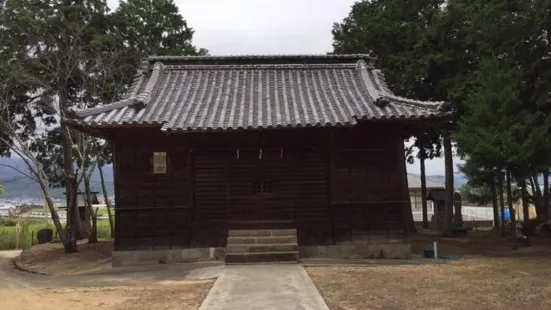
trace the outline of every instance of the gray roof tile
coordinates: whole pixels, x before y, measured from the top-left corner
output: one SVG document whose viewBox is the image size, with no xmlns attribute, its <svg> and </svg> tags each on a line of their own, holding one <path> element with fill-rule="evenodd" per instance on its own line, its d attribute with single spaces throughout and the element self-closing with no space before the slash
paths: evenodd
<svg viewBox="0 0 551 310">
<path fill-rule="evenodd" d="M 191 131 L 320 126 L 344 126 L 356 124 L 360 120 L 385 119 L 417 119 L 441 117 L 447 114 L 444 102 L 424 102 L 396 96 L 389 89 L 380 70 L 373 69 L 370 58 L 365 55 L 277 56 L 249 56 L 151 57 L 144 62 L 143 72 L 135 80 L 126 97 L 121 101 L 90 109 L 75 111 L 81 124 L 90 126 L 121 125 L 131 124 L 142 125 L 157 125 L 166 131 Z"/>
</svg>

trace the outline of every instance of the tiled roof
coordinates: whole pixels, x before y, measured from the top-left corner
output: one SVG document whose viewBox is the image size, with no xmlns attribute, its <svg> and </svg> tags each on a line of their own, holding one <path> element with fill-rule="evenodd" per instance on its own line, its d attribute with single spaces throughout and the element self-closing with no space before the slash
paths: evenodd
<svg viewBox="0 0 551 310">
<path fill-rule="evenodd" d="M 421 178 L 419 175 L 407 174 L 408 185 L 409 189 L 421 189 Z M 438 181 L 427 178 L 426 179 L 426 188 L 429 189 L 434 189 L 445 188 L 445 184 Z"/>
<path fill-rule="evenodd" d="M 129 93 L 121 101 L 89 109 L 76 111 L 79 124 L 92 126 L 157 125 L 166 131 L 195 131 L 320 126 L 343 126 L 355 124 L 361 120 L 400 119 L 421 119 L 442 117 L 448 113 L 444 102 L 424 102 L 395 96 L 388 88 L 380 70 L 374 69 L 367 55 L 300 56 L 247 56 L 151 57 L 144 62 L 141 74 L 137 75 Z"/>
</svg>

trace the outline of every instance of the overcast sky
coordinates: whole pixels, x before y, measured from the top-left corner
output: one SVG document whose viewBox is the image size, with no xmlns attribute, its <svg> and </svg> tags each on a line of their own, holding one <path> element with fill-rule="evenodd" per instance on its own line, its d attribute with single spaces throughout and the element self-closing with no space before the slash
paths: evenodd
<svg viewBox="0 0 551 310">
<path fill-rule="evenodd" d="M 193 41 L 196 46 L 208 49 L 211 55 L 259 54 L 323 54 L 332 51 L 332 25 L 346 17 L 355 0 L 179 0 L 175 0 L 183 16 L 195 31 Z M 444 174 L 444 162 L 442 158 L 427 162 L 427 174 Z M 413 173 L 419 173 L 419 164 L 408 165 L 408 172 Z M 111 9 L 116 9 L 119 0 L 108 0 Z"/>
</svg>

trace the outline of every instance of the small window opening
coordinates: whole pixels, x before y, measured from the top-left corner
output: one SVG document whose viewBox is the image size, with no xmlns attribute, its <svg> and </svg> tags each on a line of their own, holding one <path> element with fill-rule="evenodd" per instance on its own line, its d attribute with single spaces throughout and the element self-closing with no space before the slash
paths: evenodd
<svg viewBox="0 0 551 310">
<path fill-rule="evenodd" d="M 167 172 L 167 167 L 166 152 L 154 152 L 153 155 L 153 173 L 156 174 L 166 174 Z"/>
<path fill-rule="evenodd" d="M 253 182 L 252 185 L 252 192 L 256 194 L 257 193 L 258 193 L 262 192 L 261 185 L 261 183 L 259 182 Z"/>
<path fill-rule="evenodd" d="M 272 191 L 272 182 L 270 181 L 265 181 L 259 182 L 261 181 L 257 181 L 252 183 L 252 191 L 254 194 L 265 193 L 271 193 Z"/>
<path fill-rule="evenodd" d="M 272 191 L 272 183 L 269 181 L 264 181 L 263 184 L 263 193 L 271 193 Z"/>
</svg>

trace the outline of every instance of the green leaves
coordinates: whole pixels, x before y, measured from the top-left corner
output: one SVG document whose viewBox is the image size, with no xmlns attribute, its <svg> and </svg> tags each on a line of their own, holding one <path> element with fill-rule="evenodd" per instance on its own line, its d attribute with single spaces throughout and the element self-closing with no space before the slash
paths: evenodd
<svg viewBox="0 0 551 310">
<path fill-rule="evenodd" d="M 117 10 L 111 17 L 113 26 L 114 35 L 121 40 L 122 44 L 130 49 L 134 52 L 137 59 L 154 55 L 193 55 L 206 54 L 206 50 L 195 47 L 192 43 L 193 32 L 192 28 L 188 27 L 187 23 L 179 12 L 177 7 L 173 0 L 128 0 L 121 2 Z"/>
<path fill-rule="evenodd" d="M 135 0 L 123 1 L 115 12 L 110 13 L 105 0 L 9 0 L 0 15 L 0 78 L 0 124 L 7 124 L 14 130 L 7 134 L 5 130 L 0 130 L 0 156 L 9 154 L 16 143 L 24 143 L 35 159 L 42 163 L 53 185 L 62 185 L 65 177 L 61 168 L 61 143 L 60 118 L 68 116 L 70 108 L 85 108 L 112 102 L 121 98 L 139 67 L 141 58 L 151 55 L 195 55 L 207 52 L 203 49 L 199 49 L 192 44 L 193 30 L 189 27 L 172 0 Z M 81 167 L 82 163 L 101 157 L 101 163 L 108 163 L 111 156 L 92 139 L 84 143 L 75 132 L 71 132 L 73 144 L 87 148 L 87 153 L 73 146 L 75 167 Z M 59 127 L 44 134 L 44 125 Z"/>
<path fill-rule="evenodd" d="M 482 169 L 506 168 L 512 171 L 516 178 L 542 168 L 548 169 L 551 165 L 551 52 L 551 44 L 547 36 L 551 31 L 551 2 L 544 0 L 514 1 L 498 0 L 451 0 L 447 1 L 429 0 L 416 1 L 394 0 L 377 0 L 356 2 L 347 18 L 333 26 L 334 53 L 369 53 L 379 58 L 377 66 L 383 69 L 390 85 L 398 94 L 424 100 L 428 99 L 445 100 L 452 102 L 456 115 L 456 129 L 453 137 L 457 143 L 459 154 Z M 424 150 L 428 156 L 438 156 L 438 134 L 426 133 L 416 142 L 415 147 Z"/>
<path fill-rule="evenodd" d="M 455 136 L 461 154 L 485 166 L 510 169 L 515 177 L 522 178 L 527 176 L 531 170 L 544 166 L 549 166 L 549 156 L 551 152 L 549 145 L 549 95 L 551 88 L 545 77 L 551 73 L 546 48 L 548 43 L 541 34 L 545 32 L 543 20 L 538 18 L 543 7 L 535 6 L 536 1 L 513 2 L 496 0 L 481 2 L 462 0 L 450 1 L 453 7 L 462 7 L 466 13 L 463 18 L 469 21 L 466 34 L 466 43 L 478 56 L 477 65 L 456 88 L 462 95 L 464 109 Z"/>
<path fill-rule="evenodd" d="M 333 43 L 334 53 L 369 53 L 377 58 L 377 67 L 383 70 L 391 89 L 399 95 L 424 100 L 442 100 L 447 99 L 445 90 L 449 87 L 446 81 L 450 74 L 449 68 L 455 63 L 454 56 L 444 52 L 447 42 L 440 40 L 444 35 L 436 25 L 441 25 L 446 21 L 443 15 L 442 6 L 445 0 L 425 0 L 417 1 L 393 0 L 380 0 L 376 1 L 362 1 L 354 4 L 350 13 L 341 23 L 336 23 L 333 27 Z M 440 156 L 440 131 L 432 132 L 427 132 L 418 137 L 415 147 L 426 154 L 426 159 Z M 408 161 L 413 163 L 413 156 L 407 155 Z"/>
<path fill-rule="evenodd" d="M 428 86 L 435 80 L 430 80 L 427 64 L 431 56 L 427 43 L 431 25 L 435 23 L 441 13 L 440 6 L 444 1 L 430 0 L 417 1 L 413 2 L 400 0 L 381 0 L 377 1 L 362 1 L 354 4 L 350 13 L 342 22 L 334 25 L 333 30 L 333 43 L 334 53 L 368 53 L 378 58 L 377 66 L 383 70 L 388 81 L 394 91 L 400 95 L 423 99 L 440 99 L 442 95 L 435 92 L 436 88 Z"/>
</svg>

